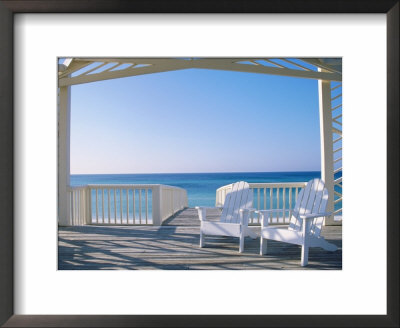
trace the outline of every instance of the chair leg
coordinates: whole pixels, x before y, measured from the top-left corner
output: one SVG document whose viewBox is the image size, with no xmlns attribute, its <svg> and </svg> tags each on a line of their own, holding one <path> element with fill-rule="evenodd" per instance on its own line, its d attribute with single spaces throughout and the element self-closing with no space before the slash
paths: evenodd
<svg viewBox="0 0 400 328">
<path fill-rule="evenodd" d="M 267 252 L 267 240 L 261 237 L 260 238 L 260 255 L 265 255 Z"/>
<path fill-rule="evenodd" d="M 200 246 L 199 244 L 200 248 L 204 247 L 205 241 L 204 235 L 200 230 Z"/>
<path fill-rule="evenodd" d="M 243 253 L 244 249 L 244 238 L 245 240 L 244 234 L 241 233 L 240 236 L 239 252 L 239 253 Z"/>
<path fill-rule="evenodd" d="M 308 255 L 309 247 L 304 245 L 302 245 L 301 254 L 301 266 L 307 266 L 308 264 Z"/>
</svg>

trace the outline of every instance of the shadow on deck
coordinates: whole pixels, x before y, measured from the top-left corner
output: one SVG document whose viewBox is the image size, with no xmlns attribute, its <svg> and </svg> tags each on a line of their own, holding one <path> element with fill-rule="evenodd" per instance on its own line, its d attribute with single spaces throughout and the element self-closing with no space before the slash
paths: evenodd
<svg viewBox="0 0 400 328">
<path fill-rule="evenodd" d="M 300 246 L 272 241 L 268 241 L 269 253 L 264 256 L 259 256 L 259 239 L 246 238 L 244 254 L 238 253 L 238 238 L 206 236 L 206 248 L 199 248 L 199 222 L 196 209 L 188 208 L 177 213 L 172 217 L 165 221 L 162 227 L 144 226 L 90 226 L 60 227 L 58 235 L 58 270 L 67 270 L 128 269 L 132 270 L 145 269 L 183 270 L 192 269 L 297 269 L 333 269 L 340 270 L 342 266 L 342 231 L 341 226 L 325 226 L 322 235 L 340 248 L 335 252 L 330 252 L 317 248 L 310 248 L 309 257 L 309 265 L 304 268 L 300 267 Z M 213 219 L 218 219 L 218 211 L 211 211 L 209 217 Z"/>
</svg>

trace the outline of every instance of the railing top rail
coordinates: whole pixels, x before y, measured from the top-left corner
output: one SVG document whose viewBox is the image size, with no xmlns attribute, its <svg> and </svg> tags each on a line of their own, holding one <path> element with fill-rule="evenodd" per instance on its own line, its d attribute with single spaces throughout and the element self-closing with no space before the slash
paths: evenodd
<svg viewBox="0 0 400 328">
<path fill-rule="evenodd" d="M 273 182 L 275 183 L 249 183 L 249 187 L 252 188 L 275 188 L 279 187 L 280 188 L 299 187 L 303 187 L 305 186 L 307 182 L 289 182 L 277 183 Z M 217 189 L 217 191 L 231 187 L 234 184 L 227 184 L 229 185 L 225 185 Z"/>
<path fill-rule="evenodd" d="M 93 188 L 148 188 L 152 188 L 159 187 L 173 189 L 182 190 L 186 190 L 184 189 L 179 187 L 167 185 L 159 184 L 87 184 L 89 185 L 79 186 L 70 186 L 68 187 L 72 190 L 76 189 Z"/>
</svg>

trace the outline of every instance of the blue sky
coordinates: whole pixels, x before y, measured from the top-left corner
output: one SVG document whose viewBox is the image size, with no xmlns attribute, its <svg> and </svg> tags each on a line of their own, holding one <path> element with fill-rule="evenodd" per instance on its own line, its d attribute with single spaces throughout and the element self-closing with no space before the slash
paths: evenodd
<svg viewBox="0 0 400 328">
<path fill-rule="evenodd" d="M 71 174 L 132 173 L 243 172 L 293 171 L 320 171 L 320 146 L 317 81 L 306 79 L 259 74 L 195 69 L 190 69 L 131 77 L 72 86 L 71 117 Z"/>
</svg>

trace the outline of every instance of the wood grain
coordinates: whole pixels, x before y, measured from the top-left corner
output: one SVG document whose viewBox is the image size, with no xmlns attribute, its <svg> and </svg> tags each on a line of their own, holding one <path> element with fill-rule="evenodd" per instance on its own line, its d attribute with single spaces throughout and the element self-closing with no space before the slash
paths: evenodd
<svg viewBox="0 0 400 328">
<path fill-rule="evenodd" d="M 303 268 L 299 265 L 300 259 L 300 247 L 282 242 L 268 241 L 268 256 L 259 256 L 259 239 L 246 238 L 244 252 L 240 254 L 237 250 L 238 239 L 232 237 L 206 236 L 206 248 L 199 248 L 199 222 L 196 209 L 188 208 L 177 213 L 171 218 L 165 221 L 161 227 L 149 226 L 92 226 L 60 227 L 58 235 L 58 269 L 63 270 L 109 270 L 124 269 L 137 270 L 146 269 L 183 270 L 198 269 L 217 270 L 226 269 L 230 270 L 277 269 L 303 269 L 342 270 L 342 226 L 325 226 L 322 235 L 328 240 L 340 248 L 335 252 L 330 252 L 317 248 L 311 248 L 309 254 L 309 265 Z M 208 218 L 217 220 L 219 216 L 217 210 L 208 212 Z"/>
</svg>

